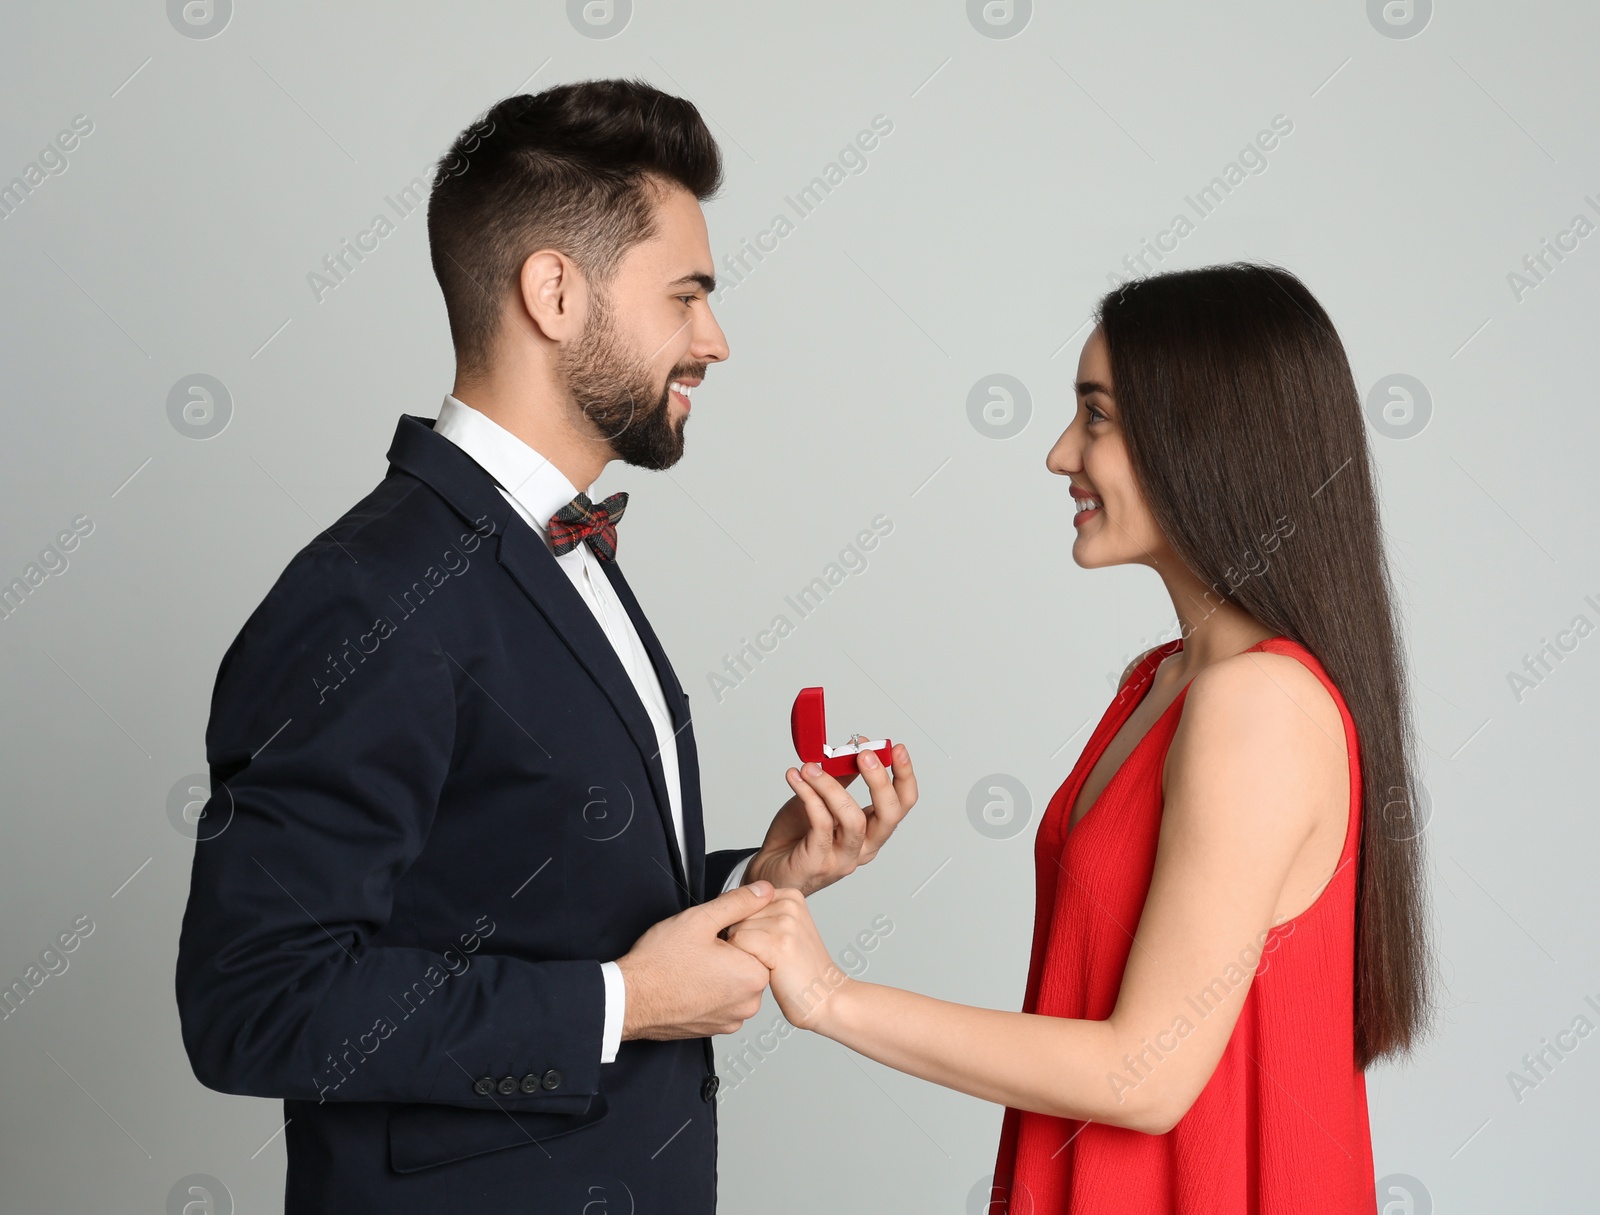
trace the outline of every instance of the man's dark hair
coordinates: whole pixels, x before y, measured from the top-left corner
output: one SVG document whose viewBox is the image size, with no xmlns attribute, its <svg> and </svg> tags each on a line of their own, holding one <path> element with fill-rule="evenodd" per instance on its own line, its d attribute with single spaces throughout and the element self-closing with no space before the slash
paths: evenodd
<svg viewBox="0 0 1600 1215">
<path fill-rule="evenodd" d="M 682 185 L 703 202 L 721 186 L 721 153 L 694 104 L 638 80 L 607 79 L 573 83 L 501 100 L 459 136 L 437 166 L 427 214 L 431 261 L 445 300 L 460 375 L 470 379 L 486 373 L 507 294 L 515 289 L 523 261 L 539 248 L 553 248 L 572 258 L 592 281 L 603 287 L 627 248 L 654 235 L 652 217 L 656 180 Z"/>
</svg>

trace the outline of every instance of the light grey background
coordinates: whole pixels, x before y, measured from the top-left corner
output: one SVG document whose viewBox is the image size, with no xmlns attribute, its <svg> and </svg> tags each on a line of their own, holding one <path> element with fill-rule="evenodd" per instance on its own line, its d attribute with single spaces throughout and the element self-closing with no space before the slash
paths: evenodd
<svg viewBox="0 0 1600 1215">
<path fill-rule="evenodd" d="M 17 978 L 81 915 L 95 930 L 0 1028 L 0 1204 L 6 1211 L 164 1211 L 173 1185 L 191 1173 L 219 1179 L 242 1213 L 279 1210 L 284 1162 L 280 1103 L 213 1094 L 193 1080 L 180 1044 L 171 978 L 193 844 L 169 820 L 169 791 L 202 769 L 209 694 L 221 652 L 292 554 L 378 481 L 398 413 L 432 414 L 452 379 L 451 349 L 419 209 L 320 302 L 306 279 L 500 96 L 588 76 L 637 75 L 696 100 L 724 147 L 728 186 L 707 212 L 718 257 L 757 233 L 878 114 L 893 132 L 737 286 L 715 301 L 734 353 L 697 394 L 684 462 L 664 475 L 613 467 L 601 486 L 633 493 L 620 552 L 627 572 L 694 700 L 711 846 L 754 844 L 786 791 L 787 709 L 798 686 L 826 685 L 832 735 L 859 728 L 909 742 L 923 797 L 882 858 L 813 902 L 836 955 L 880 914 L 894 925 L 855 972 L 957 1001 L 1016 1009 L 1023 995 L 1032 911 L 1031 835 L 1131 655 L 1176 633 L 1160 582 L 1144 567 L 1082 571 L 1070 561 L 1070 499 L 1042 461 L 1074 407 L 1070 387 L 1092 304 L 1113 271 L 1280 114 L 1294 129 L 1163 265 L 1259 258 L 1300 273 L 1340 327 L 1364 394 L 1397 373 L 1422 383 L 1433 412 L 1410 438 L 1372 425 L 1434 814 L 1427 831 L 1445 1002 L 1440 1031 L 1411 1065 L 1368 1074 L 1376 1172 L 1395 1211 L 1573 1210 L 1593 1192 L 1598 1040 L 1590 1038 L 1518 1101 L 1507 1075 L 1600 1000 L 1592 763 L 1600 640 L 1586 640 L 1520 698 L 1507 677 L 1557 632 L 1600 622 L 1591 467 L 1600 235 L 1588 234 L 1532 289 L 1507 277 L 1581 215 L 1600 222 L 1595 58 L 1600 11 L 1579 1 L 1515 7 L 1479 0 L 1391 6 L 1345 3 L 1034 4 L 1028 21 L 983 31 L 959 0 L 742 5 L 638 0 L 625 27 L 579 29 L 562 4 L 251 3 L 182 34 L 161 2 L 9 5 L 0 50 L 0 184 L 20 174 L 76 115 L 94 123 L 67 162 L 0 222 L 6 418 L 0 582 L 18 577 L 80 515 L 93 530 L 0 628 L 5 758 L 0 980 Z M 992 1168 L 1001 1111 L 793 1033 L 736 1084 L 721 1061 L 779 1016 L 771 1000 L 742 1036 L 719 1040 L 724 1210 L 963 1212 Z M 809 618 L 784 604 L 881 512 L 894 530 Z M 168 419 L 168 392 L 192 373 L 216 377 L 232 400 L 226 429 L 203 441 Z M 1021 381 L 1032 408 L 1019 434 L 997 439 L 968 419 L 969 391 L 997 372 Z M 781 613 L 794 632 L 720 700 L 708 675 Z M 967 804 L 1000 773 L 1023 789 L 1004 839 L 977 830 Z"/>
</svg>

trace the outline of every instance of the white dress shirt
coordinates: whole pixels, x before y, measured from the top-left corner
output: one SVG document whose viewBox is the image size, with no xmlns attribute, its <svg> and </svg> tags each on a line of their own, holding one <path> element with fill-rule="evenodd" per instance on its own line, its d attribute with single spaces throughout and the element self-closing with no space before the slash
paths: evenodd
<svg viewBox="0 0 1600 1215">
<path fill-rule="evenodd" d="M 522 440 L 452 395 L 446 394 L 434 429 L 466 452 L 499 482 L 501 494 L 550 547 L 547 523 L 555 512 L 571 501 L 578 491 L 559 469 Z M 604 631 L 630 679 L 655 729 L 680 856 L 688 863 L 683 822 L 677 741 L 666 700 L 652 662 L 625 608 L 588 543 L 581 543 L 555 559 Z M 613 1062 L 620 1045 L 625 1006 L 625 983 L 615 960 L 600 963 L 606 993 L 601 1063 Z M 741 884 L 749 858 L 737 865 L 722 889 L 729 890 Z"/>
</svg>

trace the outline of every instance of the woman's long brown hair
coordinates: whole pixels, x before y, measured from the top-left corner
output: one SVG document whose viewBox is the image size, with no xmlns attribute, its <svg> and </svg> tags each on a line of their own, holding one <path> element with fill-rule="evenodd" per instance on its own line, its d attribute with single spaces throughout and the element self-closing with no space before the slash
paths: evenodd
<svg viewBox="0 0 1600 1215">
<path fill-rule="evenodd" d="M 1410 1050 L 1428 1026 L 1433 984 L 1427 937 L 1414 729 L 1360 396 L 1343 346 L 1327 314 L 1297 277 L 1276 266 L 1235 263 L 1152 275 L 1111 290 L 1100 300 L 1095 314 L 1108 346 L 1114 390 L 1133 472 L 1156 521 L 1174 550 L 1211 591 L 1312 652 L 1343 696 L 1357 730 L 1362 792 L 1356 918 L 1354 1029 L 1357 1067 Z"/>
</svg>

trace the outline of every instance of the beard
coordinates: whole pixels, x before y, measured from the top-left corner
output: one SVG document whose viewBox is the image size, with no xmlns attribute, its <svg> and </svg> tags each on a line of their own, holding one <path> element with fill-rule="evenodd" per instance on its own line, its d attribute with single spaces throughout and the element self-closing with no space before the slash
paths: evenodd
<svg viewBox="0 0 1600 1215">
<path fill-rule="evenodd" d="M 579 340 L 559 352 L 558 368 L 588 429 L 610 444 L 617 457 L 630 465 L 656 470 L 670 468 L 683 456 L 686 417 L 675 424 L 671 419 L 668 383 L 657 383 L 648 364 L 629 351 L 616 327 L 608 298 L 598 291 L 594 294 L 591 314 Z M 696 378 L 704 372 L 704 363 L 677 367 L 667 379 Z"/>
</svg>

